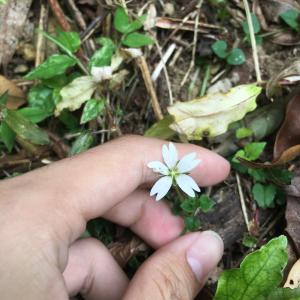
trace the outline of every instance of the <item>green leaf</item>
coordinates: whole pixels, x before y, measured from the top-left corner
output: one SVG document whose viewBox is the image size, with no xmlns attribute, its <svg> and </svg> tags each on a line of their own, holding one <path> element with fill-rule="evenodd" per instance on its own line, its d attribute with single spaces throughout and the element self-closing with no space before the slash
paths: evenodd
<svg viewBox="0 0 300 300">
<path fill-rule="evenodd" d="M 266 142 L 255 142 L 247 144 L 244 148 L 247 159 L 251 161 L 258 159 L 264 150 L 265 146 L 266 146 Z"/>
<path fill-rule="evenodd" d="M 252 13 L 251 15 L 252 21 L 253 26 L 254 34 L 256 34 L 260 32 L 261 28 L 259 21 L 255 14 Z M 243 30 L 246 35 L 250 34 L 249 28 L 247 20 L 245 20 L 242 25 Z"/>
<path fill-rule="evenodd" d="M 215 54 L 220 58 L 224 59 L 228 55 L 227 51 L 227 47 L 228 47 L 226 42 L 222 40 L 219 40 L 213 43 L 215 44 L 212 45 L 212 49 Z"/>
<path fill-rule="evenodd" d="M 174 123 L 174 117 L 171 115 L 167 115 L 161 120 L 154 124 L 147 130 L 146 131 L 144 135 L 147 137 L 155 137 L 168 140 L 169 139 L 173 136 L 174 136 L 175 133 L 169 126 Z"/>
<path fill-rule="evenodd" d="M 50 116 L 53 112 L 55 107 L 53 99 L 53 90 L 47 87 L 42 84 L 40 84 L 31 88 L 28 95 L 28 102 L 30 107 L 40 108 L 42 110 Z"/>
<path fill-rule="evenodd" d="M 96 51 L 91 58 L 89 64 L 90 68 L 93 66 L 97 67 L 108 66 L 111 64 L 111 60 L 113 55 L 114 54 L 116 49 L 116 45 L 114 43 L 110 38 L 103 37 L 98 39 L 97 38 L 97 42 L 102 45 L 102 48 Z"/>
<path fill-rule="evenodd" d="M 212 210 L 212 209 L 215 205 L 215 203 L 209 196 L 205 195 L 201 195 L 198 202 L 198 207 L 200 207 L 203 212 L 206 213 Z"/>
<path fill-rule="evenodd" d="M 43 109 L 39 107 L 24 107 L 26 108 L 19 109 L 18 112 L 25 118 L 29 120 L 33 123 L 38 123 L 44 120 L 51 115 Z"/>
<path fill-rule="evenodd" d="M 189 217 L 185 217 L 184 220 L 185 225 L 185 229 L 187 232 L 191 232 L 199 229 L 201 225 L 200 221 L 197 217 L 191 216 L 187 216 Z"/>
<path fill-rule="evenodd" d="M 129 34 L 122 40 L 122 44 L 131 48 L 137 48 L 153 44 L 154 42 L 151 38 L 143 34 L 138 33 L 134 32 Z"/>
<path fill-rule="evenodd" d="M 128 34 L 132 32 L 136 31 L 141 28 L 143 27 L 143 23 L 145 22 L 147 15 L 145 15 L 147 14 L 143 15 L 129 24 L 126 29 L 125 34 Z"/>
<path fill-rule="evenodd" d="M 253 196 L 259 207 L 266 209 L 266 208 L 270 208 L 274 207 L 274 202 L 277 191 L 276 186 L 272 184 L 267 185 L 259 184 L 261 183 L 257 183 L 253 186 L 252 190 Z"/>
<path fill-rule="evenodd" d="M 93 136 L 90 132 L 86 132 L 79 135 L 73 143 L 69 155 L 72 156 L 76 154 L 78 154 L 90 148 L 92 145 L 94 141 L 94 137 Z"/>
<path fill-rule="evenodd" d="M 241 139 L 249 137 L 253 134 L 253 131 L 252 130 L 248 128 L 243 127 L 236 130 L 236 137 L 237 139 Z"/>
<path fill-rule="evenodd" d="M 25 76 L 25 78 L 30 80 L 37 79 L 46 79 L 62 74 L 66 71 L 66 69 L 76 64 L 76 60 L 66 55 L 61 55 L 55 54 L 49 57 L 48 57 L 46 61 L 33 70 Z"/>
<path fill-rule="evenodd" d="M 49 139 L 47 134 L 36 125 L 27 119 L 25 118 L 17 111 L 10 110 L 6 109 L 4 112 L 4 119 L 6 123 L 12 131 L 13 130 L 16 134 L 16 135 L 25 140 L 27 140 L 33 143 L 34 144 L 42 145 L 47 144 L 49 143 Z"/>
<path fill-rule="evenodd" d="M 69 83 L 69 79 L 68 78 L 65 74 L 60 74 L 62 75 L 59 75 L 52 77 L 48 79 L 43 79 L 42 82 L 44 85 L 50 88 L 56 89 L 57 88 L 61 88 L 68 84 Z M 72 74 L 74 74 L 73 72 Z"/>
<path fill-rule="evenodd" d="M 287 10 L 280 14 L 281 19 L 290 27 L 295 30 L 295 31 L 300 32 L 299 19 L 299 13 L 297 10 L 291 9 L 289 10 Z"/>
<path fill-rule="evenodd" d="M 288 257 L 286 252 L 287 240 L 285 236 L 280 236 L 280 237 L 273 239 L 266 245 L 260 249 L 246 256 L 238 269 L 227 270 L 223 272 L 219 280 L 216 294 L 214 300 L 263 300 L 268 299 L 269 294 L 277 288 L 282 279 L 282 272 L 287 263 Z"/>
<path fill-rule="evenodd" d="M 0 139 L 2 140 L 9 152 L 11 152 L 13 148 L 15 140 L 15 134 L 5 122 L 2 122 L 0 126 Z"/>
<path fill-rule="evenodd" d="M 58 43 L 62 45 L 72 53 L 74 53 L 79 50 L 81 43 L 80 37 L 78 33 L 76 32 L 65 32 L 58 28 L 56 37 L 53 37 Z"/>
<path fill-rule="evenodd" d="M 243 64 L 246 60 L 245 54 L 244 53 L 241 49 L 237 48 L 233 48 L 228 55 L 226 60 L 228 64 L 233 65 L 239 65 Z"/>
<path fill-rule="evenodd" d="M 105 106 L 105 99 L 91 99 L 87 101 L 84 107 L 80 122 L 80 124 L 83 124 L 95 118 L 104 110 Z"/>
<path fill-rule="evenodd" d="M 128 16 L 125 11 L 122 7 L 118 7 L 115 12 L 114 19 L 114 28 L 118 31 L 122 33 L 126 33 L 127 29 L 130 24 L 130 21 Z"/>
<path fill-rule="evenodd" d="M 266 298 L 266 300 L 299 300 L 300 298 L 300 289 L 299 287 L 294 289 L 286 288 L 279 288 L 271 292 Z"/>
<path fill-rule="evenodd" d="M 58 118 L 68 129 L 72 131 L 73 130 L 77 129 L 79 125 L 79 121 L 73 114 L 66 110 L 63 110 L 60 114 Z"/>
<path fill-rule="evenodd" d="M 255 169 L 249 168 L 248 170 L 248 174 L 253 177 L 256 181 L 264 182 L 269 178 L 269 174 L 268 174 L 267 170 L 263 169 Z"/>
<path fill-rule="evenodd" d="M 189 213 L 193 213 L 196 209 L 197 208 L 196 205 L 195 201 L 192 201 L 195 199 L 193 199 L 188 198 L 184 200 L 180 205 L 180 206 L 185 212 Z"/>
<path fill-rule="evenodd" d="M 293 176 L 293 173 L 286 169 L 280 168 L 274 168 L 266 170 L 268 171 L 269 178 L 270 180 L 274 180 L 278 181 L 283 184 L 290 184 Z"/>
</svg>

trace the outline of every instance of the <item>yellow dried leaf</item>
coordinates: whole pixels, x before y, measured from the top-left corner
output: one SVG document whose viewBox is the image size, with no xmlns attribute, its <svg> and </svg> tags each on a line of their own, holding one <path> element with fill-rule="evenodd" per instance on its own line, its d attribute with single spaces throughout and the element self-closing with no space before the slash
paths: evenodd
<svg viewBox="0 0 300 300">
<path fill-rule="evenodd" d="M 204 137 L 212 137 L 217 136 L 226 132 L 229 124 L 242 119 L 246 114 L 248 112 L 253 111 L 256 107 L 256 99 L 262 89 L 254 84 L 247 85 L 241 85 L 231 89 L 226 93 L 218 93 L 212 94 L 186 102 L 178 102 L 168 108 L 168 111 L 174 118 L 176 122 L 169 127 L 181 134 L 185 134 L 189 140 L 200 140 Z"/>
<path fill-rule="evenodd" d="M 298 287 L 299 287 L 300 283 L 300 259 L 298 259 L 291 269 L 289 273 L 288 277 L 284 285 L 284 288 L 288 287 L 289 288 L 294 289 Z"/>
</svg>

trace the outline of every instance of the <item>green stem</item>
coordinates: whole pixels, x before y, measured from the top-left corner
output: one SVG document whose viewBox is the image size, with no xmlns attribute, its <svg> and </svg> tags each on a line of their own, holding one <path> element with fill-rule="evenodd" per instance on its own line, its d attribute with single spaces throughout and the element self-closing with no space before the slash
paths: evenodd
<svg viewBox="0 0 300 300">
<path fill-rule="evenodd" d="M 206 67 L 204 76 L 200 92 L 200 97 L 204 96 L 206 92 L 207 87 L 210 76 L 211 67 L 212 66 L 208 65 Z"/>
</svg>

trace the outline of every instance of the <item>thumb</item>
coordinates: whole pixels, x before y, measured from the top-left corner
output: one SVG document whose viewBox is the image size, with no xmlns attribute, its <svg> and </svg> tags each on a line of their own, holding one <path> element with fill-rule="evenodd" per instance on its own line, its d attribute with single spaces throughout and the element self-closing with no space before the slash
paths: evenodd
<svg viewBox="0 0 300 300">
<path fill-rule="evenodd" d="M 165 246 L 154 253 L 139 269 L 131 282 L 123 300 L 139 299 L 148 300 L 146 299 L 165 300 L 173 300 L 178 299 L 183 300 L 190 300 L 194 298 L 205 283 L 209 273 L 218 264 L 223 252 L 223 243 L 221 239 L 215 232 L 210 231 L 206 231 L 201 233 L 194 233 L 183 236 Z"/>
</svg>

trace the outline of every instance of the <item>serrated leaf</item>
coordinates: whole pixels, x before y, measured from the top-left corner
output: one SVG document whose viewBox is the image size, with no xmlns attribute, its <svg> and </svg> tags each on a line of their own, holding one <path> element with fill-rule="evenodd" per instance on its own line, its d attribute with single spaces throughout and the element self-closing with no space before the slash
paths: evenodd
<svg viewBox="0 0 300 300">
<path fill-rule="evenodd" d="M 259 207 L 266 209 L 266 208 L 270 208 L 274 207 L 274 202 L 277 191 L 276 187 L 273 184 L 265 185 L 258 183 L 257 183 L 253 186 L 252 190 L 253 196 Z"/>
<path fill-rule="evenodd" d="M 38 123 L 44 120 L 50 116 L 52 114 L 50 114 L 43 109 L 38 107 L 24 107 L 26 108 L 19 109 L 18 112 L 25 118 L 29 120 L 33 123 Z"/>
<path fill-rule="evenodd" d="M 76 64 L 76 60 L 66 55 L 61 55 L 55 54 L 49 57 L 48 57 L 46 61 L 33 70 L 25 76 L 25 78 L 30 80 L 37 79 L 46 79 L 62 74 L 66 71 L 66 69 Z"/>
<path fill-rule="evenodd" d="M 95 67 L 97 67 L 110 66 L 113 54 L 114 54 L 116 49 L 116 45 L 114 43 L 110 38 L 103 37 L 98 39 L 97 38 L 97 42 L 102 45 L 101 49 L 97 50 L 93 55 L 90 60 L 89 64 L 90 68 Z"/>
<path fill-rule="evenodd" d="M 187 217 L 185 217 L 184 220 L 185 225 L 185 229 L 187 232 L 191 232 L 199 229 L 201 225 L 200 221 L 197 217 L 189 216 Z"/>
<path fill-rule="evenodd" d="M 57 33 L 56 37 L 52 37 L 71 52 L 74 53 L 80 48 L 81 42 L 79 34 L 76 32 L 66 32 L 59 29 L 57 29 Z"/>
<path fill-rule="evenodd" d="M 60 94 L 62 98 L 60 102 L 56 105 L 55 115 L 58 116 L 63 109 L 67 109 L 73 111 L 79 108 L 85 102 L 91 98 L 95 90 L 97 85 L 92 76 L 83 76 L 77 78 L 74 80 L 60 91 Z"/>
<path fill-rule="evenodd" d="M 125 8 L 119 7 L 118 7 L 115 12 L 114 19 L 114 28 L 118 31 L 122 33 L 126 33 L 126 31 L 130 23 L 130 22 L 129 18 L 124 9 Z"/>
<path fill-rule="evenodd" d="M 15 134 L 5 122 L 2 122 L 0 126 L 0 139 L 5 145 L 9 152 L 11 152 L 13 148 L 15 140 Z"/>
<path fill-rule="evenodd" d="M 105 99 L 91 99 L 86 102 L 86 103 L 83 110 L 80 122 L 80 124 L 83 124 L 95 118 L 104 110 L 105 106 Z"/>
<path fill-rule="evenodd" d="M 200 140 L 205 136 L 213 137 L 222 134 L 226 132 L 229 124 L 242 119 L 246 114 L 248 112 L 253 111 L 256 107 L 256 99 L 262 89 L 254 84 L 250 84 L 248 85 L 241 85 L 231 89 L 226 93 L 218 93 L 195 99 L 191 101 L 183 102 L 178 102 L 168 108 L 169 113 L 174 117 L 175 123 L 169 127 L 180 134 L 185 134 L 189 140 Z"/>
<path fill-rule="evenodd" d="M 226 42 L 222 40 L 221 40 L 214 42 L 214 44 L 212 45 L 212 49 L 215 54 L 220 58 L 224 59 L 228 55 L 227 52 L 227 47 L 228 47 Z"/>
<path fill-rule="evenodd" d="M 256 15 L 252 13 L 251 15 L 253 27 L 254 34 L 255 34 L 259 33 L 261 29 L 259 21 L 256 16 Z M 245 20 L 242 25 L 244 33 L 248 35 L 249 34 L 250 34 L 249 28 L 247 20 Z"/>
<path fill-rule="evenodd" d="M 137 33 L 138 32 L 134 32 L 124 36 L 126 37 L 122 40 L 122 44 L 127 46 L 131 48 L 137 48 L 153 44 L 154 42 L 151 38 L 143 34 Z"/>
<path fill-rule="evenodd" d="M 237 48 L 233 48 L 228 55 L 226 60 L 228 64 L 233 65 L 239 65 L 243 64 L 246 60 L 245 54 L 244 53 L 241 49 Z"/>
<path fill-rule="evenodd" d="M 88 132 L 80 134 L 73 143 L 69 155 L 72 156 L 76 154 L 78 154 L 90 148 L 92 145 L 94 141 L 94 137 L 93 136 L 90 132 Z"/>
<path fill-rule="evenodd" d="M 192 201 L 195 199 L 189 199 L 189 198 L 185 200 L 180 204 L 180 206 L 185 212 L 189 213 L 193 213 L 195 211 L 196 207 L 195 201 Z"/>
<path fill-rule="evenodd" d="M 281 19 L 289 26 L 293 29 L 298 32 L 300 31 L 299 20 L 299 13 L 297 10 L 291 9 L 289 10 L 287 10 L 280 14 Z"/>
<path fill-rule="evenodd" d="M 266 300 L 270 293 L 276 289 L 282 280 L 282 272 L 287 263 L 288 257 L 286 252 L 287 240 L 285 236 L 280 236 L 280 237 L 273 239 L 266 245 L 260 249 L 246 256 L 238 269 L 227 270 L 223 272 L 219 280 L 216 294 L 213 300 Z"/>
<path fill-rule="evenodd" d="M 161 120 L 154 124 L 145 132 L 144 136 L 149 137 L 155 137 L 168 140 L 170 138 L 175 135 L 175 131 L 169 128 L 171 127 L 169 127 L 173 122 L 174 124 L 174 117 L 170 115 L 167 115 Z"/>
<path fill-rule="evenodd" d="M 11 130 L 13 130 L 16 134 L 16 135 L 25 140 L 27 140 L 33 143 L 33 144 L 44 145 L 49 143 L 49 139 L 47 134 L 32 122 L 25 118 L 17 111 L 10 110 L 6 109 L 4 112 L 4 120 Z"/>
<path fill-rule="evenodd" d="M 215 203 L 209 196 L 205 195 L 201 195 L 198 202 L 198 207 L 205 213 L 207 213 L 212 210 L 215 205 Z"/>
</svg>

